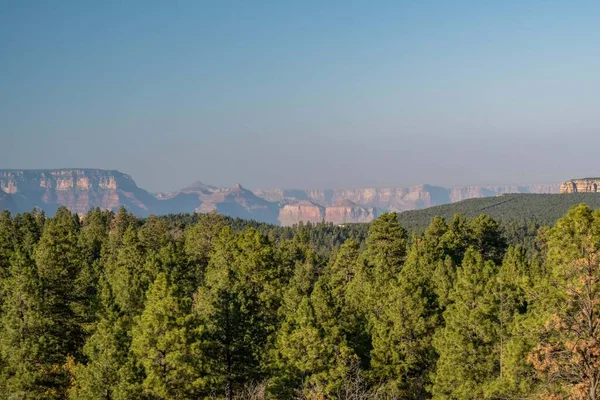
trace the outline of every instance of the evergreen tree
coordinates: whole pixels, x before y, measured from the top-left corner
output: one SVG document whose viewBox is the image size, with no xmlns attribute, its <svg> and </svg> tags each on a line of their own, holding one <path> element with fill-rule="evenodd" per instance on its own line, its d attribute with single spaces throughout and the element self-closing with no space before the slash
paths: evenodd
<svg viewBox="0 0 600 400">
<path fill-rule="evenodd" d="M 81 307 L 78 311 L 82 319 L 89 326 L 95 319 L 97 315 L 99 305 L 98 292 L 98 282 L 100 275 L 103 270 L 102 260 L 102 250 L 105 244 L 108 240 L 109 224 L 112 217 L 112 213 L 96 209 L 90 211 L 84 218 L 79 238 L 78 245 L 80 250 L 81 268 L 76 281 L 76 288 L 77 294 L 81 299 Z"/>
<path fill-rule="evenodd" d="M 76 283 L 81 269 L 81 253 L 78 245 L 79 223 L 77 215 L 71 213 L 64 207 L 58 209 L 56 214 L 46 225 L 40 240 L 35 250 L 35 260 L 37 267 L 37 271 L 41 284 L 41 298 L 43 306 L 44 329 L 43 338 L 46 352 L 41 359 L 47 367 L 45 371 L 48 375 L 48 379 L 56 380 L 57 392 L 66 390 L 66 376 L 67 372 L 63 367 L 66 363 L 68 357 L 78 357 L 84 341 L 84 334 L 81 316 L 78 312 L 81 308 L 83 301 L 78 292 Z"/>
<path fill-rule="evenodd" d="M 222 215 L 215 213 L 203 214 L 197 224 L 187 228 L 184 234 L 185 238 L 185 250 L 190 260 L 196 268 L 198 273 L 198 278 L 201 278 L 208 264 L 213 247 L 213 242 L 217 237 L 225 225 L 225 219 Z"/>
<path fill-rule="evenodd" d="M 352 239 L 348 239 L 333 256 L 331 261 L 325 271 L 324 280 L 330 293 L 337 315 L 337 322 L 348 344 L 359 358 L 363 369 L 368 367 L 370 362 L 371 340 L 365 313 L 361 312 L 363 308 L 359 294 L 355 296 L 353 290 L 360 294 L 360 290 L 353 283 L 360 284 L 355 279 L 359 265 L 360 252 L 358 243 Z"/>
<path fill-rule="evenodd" d="M 412 248 L 405 265 L 400 272 L 398 282 L 394 282 L 380 312 L 373 321 L 372 338 L 373 347 L 371 363 L 372 369 L 371 373 L 373 381 L 385 381 L 387 392 L 406 398 L 421 399 L 427 397 L 426 389 L 429 384 L 430 369 L 435 360 L 432 344 L 433 333 L 439 322 L 438 306 L 434 288 L 431 278 L 435 267 L 427 250 L 426 241 L 420 238 L 414 238 Z"/>
<path fill-rule="evenodd" d="M 4 278 L 9 274 L 7 274 L 10 263 L 10 259 L 12 255 L 16 241 L 16 234 L 13 219 L 8 211 L 5 210 L 0 212 L 0 279 Z"/>
<path fill-rule="evenodd" d="M 472 248 L 466 252 L 461 268 L 457 272 L 457 277 L 450 296 L 452 302 L 444 312 L 445 326 L 436 332 L 434 339 L 434 346 L 439 355 L 433 382 L 433 391 L 434 399 L 449 399 L 464 400 L 484 397 L 485 388 L 489 381 L 496 376 L 498 367 L 495 349 L 497 334 L 495 323 L 496 309 L 491 287 L 496 273 L 494 263 L 484 262 L 482 256 Z"/>
<path fill-rule="evenodd" d="M 333 299 L 324 284 L 318 282 L 311 295 L 303 298 L 297 309 L 287 317 L 277 335 L 276 342 L 276 373 L 271 382 L 271 391 L 278 398 L 295 398 L 297 393 L 301 393 L 306 398 L 336 398 L 343 386 L 345 380 L 351 372 L 351 368 L 356 357 L 348 346 L 337 323 L 338 314 L 333 303 Z"/>
<path fill-rule="evenodd" d="M 145 306 L 143 313 L 137 318 L 133 331 L 132 348 L 138 359 L 143 366 L 146 376 L 143 382 L 143 386 L 146 393 L 159 399 L 184 399 L 197 397 L 206 384 L 202 369 L 204 368 L 197 328 L 193 323 L 191 314 L 183 308 L 175 295 L 175 288 L 169 284 L 165 273 L 159 273 L 156 279 L 149 289 Z"/>
<path fill-rule="evenodd" d="M 518 246 L 509 248 L 496 278 L 496 284 L 492 288 L 496 304 L 497 316 L 496 327 L 497 331 L 496 350 L 498 361 L 498 371 L 495 379 L 491 380 L 486 390 L 486 397 L 491 398 L 522 398 L 531 394 L 535 383 L 533 377 L 533 369 L 527 361 L 527 354 L 532 347 L 532 342 L 527 322 L 528 305 L 527 300 L 527 283 L 530 272 L 530 263 L 523 247 Z"/>
<path fill-rule="evenodd" d="M 405 229 L 401 227 L 396 213 L 384 213 L 371 223 L 368 236 L 366 241 L 367 245 L 367 249 L 365 254 L 369 267 L 369 277 L 376 287 L 381 287 L 391 280 L 396 280 L 402 266 L 406 255 L 407 239 L 407 233 Z"/>
<path fill-rule="evenodd" d="M 33 212 L 20 214 L 14 217 L 14 221 L 17 237 L 17 242 L 22 250 L 27 252 L 33 255 L 34 248 L 41 236 L 43 228 L 43 220 L 38 212 L 34 210 Z"/>
<path fill-rule="evenodd" d="M 373 324 L 373 320 L 382 310 L 383 304 L 388 297 L 390 289 L 397 280 L 406 255 L 407 239 L 407 232 L 400 226 L 396 213 L 384 213 L 372 223 L 366 240 L 367 248 L 360 258 L 353 278 L 349 285 L 349 300 L 355 307 L 358 313 L 362 314 L 367 320 L 369 325 Z"/>
<path fill-rule="evenodd" d="M 539 343 L 532 352 L 529 359 L 535 367 L 542 382 L 542 395 L 547 398 L 595 399 L 600 396 L 600 375 L 600 211 L 593 211 L 584 204 L 573 208 L 551 228 L 547 235 L 547 253 L 546 262 L 549 268 L 547 279 L 539 281 L 536 291 L 544 296 L 532 317 L 538 324 L 537 336 Z"/>
<path fill-rule="evenodd" d="M 122 246 L 116 249 L 116 256 L 105 264 L 106 276 L 110 285 L 116 301 L 121 310 L 131 317 L 140 313 L 143 309 L 145 292 L 151 280 L 151 278 L 145 268 L 145 256 L 144 251 L 139 241 L 136 228 L 130 225 L 123 235 L 123 242 Z"/>
<path fill-rule="evenodd" d="M 4 281 L 6 297 L 3 303 L 0 331 L 0 352 L 2 363 L 0 390 L 10 398 L 34 399 L 49 398 L 59 398 L 62 392 L 60 388 L 65 385 L 65 375 L 57 374 L 64 363 L 64 359 L 57 360 L 54 354 L 57 344 L 57 338 L 52 336 L 51 331 L 52 322 L 48 317 L 43 299 L 43 283 L 38 275 L 36 266 L 27 254 L 18 250 L 12 258 L 10 269 L 10 277 Z"/>
<path fill-rule="evenodd" d="M 83 352 L 87 361 L 76 365 L 73 372 L 73 380 L 69 393 L 70 399 L 106 399 L 125 400 L 142 398 L 141 381 L 141 372 L 134 357 L 130 353 L 131 340 L 129 334 L 130 320 L 120 315 L 109 285 L 102 275 L 100 282 L 100 299 L 101 306 L 100 317 L 91 336 L 87 340 L 84 346 Z"/>
<path fill-rule="evenodd" d="M 214 243 L 214 251 L 207 270 L 205 285 L 199 288 L 195 297 L 195 309 L 202 323 L 206 325 L 210 351 L 213 359 L 213 376 L 216 380 L 217 389 L 229 399 L 246 384 L 262 380 L 264 376 L 260 363 L 266 356 L 269 336 L 275 329 L 273 322 L 273 308 L 277 303 L 274 297 L 276 285 L 272 280 L 272 252 L 265 243 L 265 248 L 255 247 L 257 239 L 255 231 L 248 231 L 238 239 L 229 228 L 224 228 Z"/>
<path fill-rule="evenodd" d="M 172 241 L 168 226 L 165 220 L 151 215 L 140 228 L 138 232 L 138 235 L 141 246 L 149 253 L 159 253 L 162 248 Z"/>
<path fill-rule="evenodd" d="M 475 247 L 485 260 L 491 260 L 497 265 L 501 264 L 505 252 L 507 247 L 506 239 L 504 238 L 498 223 L 487 215 L 482 215 L 470 221 L 469 225 L 470 227 L 469 231 L 471 235 L 471 244 Z"/>
</svg>

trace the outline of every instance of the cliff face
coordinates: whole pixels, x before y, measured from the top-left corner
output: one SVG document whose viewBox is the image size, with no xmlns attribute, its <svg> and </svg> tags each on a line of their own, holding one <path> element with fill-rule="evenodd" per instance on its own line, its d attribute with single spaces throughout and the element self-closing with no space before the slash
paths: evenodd
<svg viewBox="0 0 600 400">
<path fill-rule="evenodd" d="M 257 196 L 251 191 L 238 184 L 231 188 L 221 188 L 204 184 L 198 181 L 178 192 L 156 195 L 164 209 L 168 209 L 170 213 L 193 212 L 206 213 L 215 211 L 224 215 L 246 219 L 251 219 L 274 224 L 278 224 L 279 207 L 277 203 L 271 202 Z"/>
<path fill-rule="evenodd" d="M 420 185 L 407 188 L 369 188 L 347 189 L 319 189 L 297 190 L 280 189 L 270 190 L 256 190 L 254 194 L 267 200 L 286 204 L 306 201 L 310 201 L 325 207 L 329 207 L 340 201 L 348 200 L 357 205 L 389 211 L 402 211 L 425 208 L 464 200 L 472 198 L 489 197 L 507 193 L 543 193 L 550 194 L 559 192 L 559 185 L 554 184 L 546 185 L 498 186 L 465 186 L 450 188 L 446 188 L 430 185 Z"/>
<path fill-rule="evenodd" d="M 534 184 L 532 185 L 512 186 L 508 185 L 500 186 L 464 186 L 451 188 L 449 196 L 450 198 L 450 202 L 455 202 L 473 198 L 490 197 L 512 193 L 524 193 L 547 194 L 555 194 L 559 192 L 559 184 Z"/>
<path fill-rule="evenodd" d="M 270 202 L 258 197 L 252 192 L 244 188 L 238 184 L 231 189 L 223 191 L 222 200 L 220 200 L 221 196 L 217 196 L 218 200 L 214 202 L 216 211 L 222 214 L 245 219 L 253 219 L 261 222 L 265 222 L 273 224 L 277 224 L 279 212 L 278 204 Z"/>
<path fill-rule="evenodd" d="M 59 206 L 65 206 L 74 212 L 83 213 L 94 207 L 99 207 L 103 209 L 116 209 L 122 205 L 138 215 L 147 215 L 152 204 L 155 200 L 149 193 L 137 186 L 130 176 L 116 171 L 112 171 L 92 169 L 59 169 L 57 170 L 0 170 L 0 190 L 13 198 L 18 212 L 29 211 L 35 207 L 40 208 L 50 214 L 54 213 Z"/>
<path fill-rule="evenodd" d="M 362 207 L 348 200 L 344 200 L 336 203 L 331 206 L 325 208 L 325 221 L 334 223 L 335 224 L 340 224 L 364 222 L 369 222 L 377 217 L 377 212 L 375 208 L 371 207 Z"/>
<path fill-rule="evenodd" d="M 304 200 L 297 203 L 283 205 L 279 212 L 278 221 L 285 226 L 290 226 L 301 222 L 299 221 L 317 223 L 323 221 L 325 218 L 325 207 L 307 200 Z"/>
<path fill-rule="evenodd" d="M 137 186 L 130 176 L 114 170 L 84 169 L 58 169 L 54 170 L 0 170 L 0 210 L 23 212 L 37 207 L 52 215 L 59 206 L 65 206 L 72 211 L 82 214 L 96 207 L 113 210 L 123 206 L 138 216 L 214 211 L 230 216 L 290 226 L 299 222 L 331 222 L 337 224 L 369 222 L 385 211 L 401 211 L 426 208 L 472 198 L 494 196 L 506 193 L 558 193 L 560 185 L 492 186 L 467 186 L 450 188 L 428 185 L 420 185 L 407 188 L 310 189 L 304 190 L 283 189 L 250 191 L 239 185 L 229 188 L 221 188 L 197 182 L 179 191 L 154 196 Z M 561 192 L 597 191 L 600 178 L 576 180 L 563 183 L 560 187 Z"/>
<path fill-rule="evenodd" d="M 339 224 L 366 222 L 372 221 L 377 215 L 376 209 L 372 207 L 368 208 L 359 206 L 348 200 L 339 201 L 332 205 L 325 207 L 311 201 L 303 200 L 298 202 L 290 204 L 284 204 L 280 210 L 278 219 L 282 226 L 290 226 L 299 223 L 300 221 L 316 223 L 324 221 Z"/>
<path fill-rule="evenodd" d="M 597 193 L 600 186 L 600 178 L 583 178 L 581 179 L 574 179 L 564 182 L 560 186 L 560 193 L 579 193 L 583 192 L 588 193 Z"/>
</svg>

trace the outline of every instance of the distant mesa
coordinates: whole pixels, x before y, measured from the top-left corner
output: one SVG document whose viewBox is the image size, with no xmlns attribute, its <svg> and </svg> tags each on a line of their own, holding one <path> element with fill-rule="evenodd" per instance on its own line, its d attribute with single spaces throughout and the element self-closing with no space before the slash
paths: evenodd
<svg viewBox="0 0 600 400">
<path fill-rule="evenodd" d="M 230 216 L 282 225 L 291 225 L 301 222 L 330 222 L 337 224 L 369 222 L 385 211 L 402 211 L 428 208 L 472 198 L 490 197 L 508 193 L 546 193 L 596 191 L 600 179 L 573 180 L 562 184 L 510 186 L 464 186 L 449 188 L 430 185 L 421 185 L 405 188 L 367 188 L 250 190 L 238 184 L 230 188 L 213 186 L 197 181 L 176 192 L 152 194 L 136 185 L 130 176 L 115 170 L 87 169 L 51 169 L 45 170 L 0 170 L 0 209 L 16 213 L 38 208 L 52 216 L 59 206 L 65 206 L 72 211 L 82 214 L 93 208 L 116 210 L 122 205 L 139 217 L 177 213 L 209 212 L 214 211 Z"/>
<path fill-rule="evenodd" d="M 560 193 L 596 193 L 599 191 L 600 183 L 600 178 L 582 178 L 578 179 L 572 179 L 568 181 L 564 182 L 560 185 Z"/>
</svg>

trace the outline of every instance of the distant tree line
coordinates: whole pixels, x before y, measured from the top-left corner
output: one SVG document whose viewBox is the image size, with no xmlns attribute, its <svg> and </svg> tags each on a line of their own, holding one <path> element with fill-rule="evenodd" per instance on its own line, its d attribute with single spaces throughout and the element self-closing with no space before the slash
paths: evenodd
<svg viewBox="0 0 600 400">
<path fill-rule="evenodd" d="M 455 214 L 460 214 L 468 218 L 475 218 L 482 214 L 488 215 L 500 223 L 507 221 L 521 225 L 529 224 L 546 225 L 552 225 L 572 207 L 579 204 L 584 203 L 594 209 L 600 208 L 600 193 L 571 193 L 569 194 L 506 194 L 493 197 L 475 198 L 449 204 L 418 210 L 404 211 L 399 214 L 400 223 L 410 231 L 415 231 L 421 233 L 426 229 L 434 217 L 440 216 L 450 220 Z"/>
<path fill-rule="evenodd" d="M 39 212 L 0 216 L 0 398 L 15 399 L 468 399 L 598 399 L 600 378 L 600 212 L 581 204 L 571 209 L 552 226 L 501 224 L 484 214 L 470 219 L 460 216 L 433 218 L 424 232 L 410 235 L 393 212 L 384 214 L 370 224 L 339 227 L 328 224 L 302 224 L 289 229 L 231 219 L 215 214 L 137 218 L 123 209 L 116 212 L 94 210 L 81 217 L 61 207 L 52 219 Z"/>
</svg>

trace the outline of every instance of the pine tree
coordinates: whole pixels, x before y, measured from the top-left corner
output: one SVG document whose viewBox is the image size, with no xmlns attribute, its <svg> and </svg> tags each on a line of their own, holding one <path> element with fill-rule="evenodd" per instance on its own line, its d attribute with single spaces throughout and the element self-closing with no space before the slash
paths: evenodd
<svg viewBox="0 0 600 400">
<path fill-rule="evenodd" d="M 507 247 L 506 239 L 503 236 L 499 224 L 487 215 L 482 215 L 469 222 L 469 230 L 471 237 L 471 245 L 477 249 L 479 253 L 483 256 L 484 260 L 491 260 L 497 265 L 501 264 L 503 258 Z"/>
<path fill-rule="evenodd" d="M 492 289 L 496 303 L 496 311 L 497 315 L 496 326 L 497 333 L 496 348 L 498 368 L 496 377 L 489 382 L 486 392 L 487 398 L 523 398 L 528 396 L 532 393 L 534 383 L 532 366 L 526 361 L 527 354 L 532 347 L 532 342 L 527 323 L 528 306 L 527 301 L 527 283 L 530 272 L 530 264 L 525 249 L 520 246 L 509 248 L 496 278 L 496 282 Z"/>
<path fill-rule="evenodd" d="M 451 258 L 454 265 L 460 265 L 469 246 L 472 241 L 472 233 L 468 222 L 465 217 L 459 214 L 456 214 L 450 223 L 446 232 L 441 236 L 439 246 L 443 249 L 443 253 Z"/>
<path fill-rule="evenodd" d="M 14 247 L 17 239 L 13 220 L 9 211 L 5 210 L 0 212 L 0 279 L 5 278 L 7 274 L 10 263 L 10 259 L 14 250 Z"/>
<path fill-rule="evenodd" d="M 159 218 L 155 216 L 150 216 L 139 230 L 138 235 L 140 243 L 147 253 L 159 253 L 162 248 L 172 241 L 168 227 L 164 219 Z"/>
<path fill-rule="evenodd" d="M 369 277 L 377 287 L 381 287 L 391 280 L 396 280 L 402 267 L 406 254 L 407 248 L 407 234 L 406 229 L 402 228 L 395 213 L 384 213 L 371 223 L 368 236 L 366 241 L 367 245 L 367 249 L 365 254 L 369 267 Z"/>
<path fill-rule="evenodd" d="M 367 368 L 370 362 L 371 340 L 365 313 L 360 312 L 363 308 L 360 302 L 360 295 L 354 296 L 353 291 L 359 289 L 354 285 L 360 258 L 359 243 L 349 238 L 333 256 L 324 273 L 324 279 L 336 310 L 338 324 L 349 346 L 360 359 L 362 368 Z"/>
<path fill-rule="evenodd" d="M 41 296 L 43 307 L 43 316 L 45 320 L 43 337 L 44 347 L 47 351 L 42 357 L 48 379 L 56 381 L 56 393 L 66 390 L 67 372 L 63 367 L 69 357 L 78 357 L 84 342 L 84 334 L 81 317 L 77 310 L 81 310 L 82 299 L 78 293 L 76 284 L 81 268 L 81 254 L 78 245 L 79 221 L 77 215 L 72 214 L 65 208 L 59 208 L 53 218 L 46 225 L 41 238 L 35 250 L 35 260 L 37 267 L 37 271 L 41 284 Z"/>
<path fill-rule="evenodd" d="M 108 240 L 109 224 L 112 217 L 112 213 L 97 209 L 89 211 L 83 221 L 78 243 L 81 255 L 81 268 L 76 281 L 76 288 L 77 294 L 81 299 L 81 307 L 77 312 L 88 327 L 95 320 L 99 305 L 98 290 L 97 284 L 101 273 L 103 271 L 102 258 L 102 250 L 105 244 Z"/>
<path fill-rule="evenodd" d="M 276 343 L 276 373 L 270 384 L 272 393 L 278 398 L 294 398 L 296 393 L 300 393 L 307 398 L 337 398 L 357 358 L 347 344 L 337 322 L 339 315 L 335 308 L 333 299 L 323 282 L 318 282 L 310 296 L 304 297 L 296 310 L 288 316 L 277 334 Z"/>
<path fill-rule="evenodd" d="M 216 381 L 216 389 L 230 399 L 246 384 L 264 379 L 264 373 L 261 369 L 261 362 L 266 356 L 269 337 L 274 331 L 274 308 L 277 304 L 277 283 L 272 275 L 273 265 L 272 252 L 267 243 L 262 243 L 255 231 L 248 231 L 238 239 L 229 228 L 224 228 L 214 243 L 214 251 L 207 270 L 205 285 L 200 287 L 196 293 L 194 306 L 201 322 L 207 326 L 207 336 L 214 363 L 212 372 Z"/>
<path fill-rule="evenodd" d="M 217 237 L 222 229 L 225 225 L 225 220 L 222 215 L 215 213 L 203 214 L 198 223 L 188 228 L 184 233 L 185 241 L 185 250 L 190 260 L 196 268 L 198 275 L 198 279 L 201 279 L 208 264 L 213 247 L 213 242 Z"/>
<path fill-rule="evenodd" d="M 108 282 L 101 276 L 99 285 L 100 291 L 99 295 L 101 305 L 100 318 L 95 327 L 93 332 L 86 341 L 83 351 L 86 359 L 86 363 L 79 363 L 74 367 L 73 379 L 69 393 L 69 399 L 117 399 L 122 400 L 142 398 L 141 381 L 141 372 L 134 357 L 130 354 L 131 341 L 129 332 L 131 323 L 130 319 L 120 315 Z"/>
<path fill-rule="evenodd" d="M 143 310 L 144 298 L 145 292 L 151 280 L 145 269 L 145 254 L 137 235 L 137 231 L 133 226 L 129 226 L 123 235 L 123 244 L 115 250 L 116 256 L 106 262 L 105 266 L 106 276 L 115 297 L 115 301 L 123 312 L 132 317 L 139 314 Z"/>
<path fill-rule="evenodd" d="M 43 220 L 39 218 L 39 213 L 34 210 L 33 212 L 29 213 L 18 214 L 14 219 L 15 226 L 17 237 L 18 237 L 17 242 L 22 250 L 27 252 L 33 255 L 34 247 L 41 237 L 43 226 Z"/>
<path fill-rule="evenodd" d="M 532 317 L 538 324 L 537 336 L 539 343 L 528 358 L 535 367 L 542 382 L 542 396 L 550 398 L 597 399 L 600 395 L 598 384 L 600 379 L 600 213 L 584 205 L 575 206 L 547 232 L 547 250 L 546 263 L 549 268 L 549 274 L 537 284 L 536 291 L 544 296 Z"/>
<path fill-rule="evenodd" d="M 437 331 L 434 338 L 434 346 L 439 355 L 435 372 L 433 390 L 434 399 L 463 399 L 484 398 L 485 385 L 496 375 L 497 357 L 494 351 L 497 338 L 497 332 L 494 322 L 496 314 L 495 304 L 491 288 L 496 272 L 493 262 L 484 262 L 481 255 L 471 248 L 466 252 L 462 266 L 457 272 L 457 277 L 450 297 L 452 302 L 444 313 L 445 327 Z"/>
<path fill-rule="evenodd" d="M 439 323 L 438 306 L 433 283 L 431 279 L 435 267 L 432 261 L 432 255 L 427 253 L 426 241 L 420 238 L 413 238 L 413 244 L 407 260 L 399 275 L 398 281 L 393 283 L 381 311 L 373 320 L 371 363 L 372 369 L 371 373 L 373 381 L 385 381 L 387 392 L 406 398 L 422 399 L 427 397 L 426 389 L 429 384 L 430 367 L 436 359 L 432 350 L 432 339 L 435 328 Z"/>
<path fill-rule="evenodd" d="M 143 386 L 146 393 L 160 399 L 183 399 L 196 397 L 206 384 L 202 369 L 202 354 L 199 347 L 197 327 L 192 322 L 192 316 L 188 311 L 184 310 L 175 295 L 175 288 L 169 284 L 165 273 L 159 273 L 156 279 L 148 290 L 147 299 L 143 313 L 137 318 L 133 331 L 132 348 L 139 361 L 143 365 L 146 377 L 143 382 Z"/>
<path fill-rule="evenodd" d="M 56 346 L 56 339 L 49 334 L 52 321 L 47 317 L 43 298 L 43 283 L 38 275 L 36 266 L 27 254 L 18 250 L 12 258 L 10 269 L 10 276 L 5 283 L 6 298 L 3 304 L 0 331 L 0 352 L 2 363 L 2 369 L 0 389 L 7 394 L 7 398 L 37 399 L 42 398 L 59 398 L 60 391 L 56 392 L 56 387 L 64 384 L 64 375 L 57 377 L 54 371 L 60 369 L 64 360 L 56 361 L 53 354 Z"/>
</svg>

